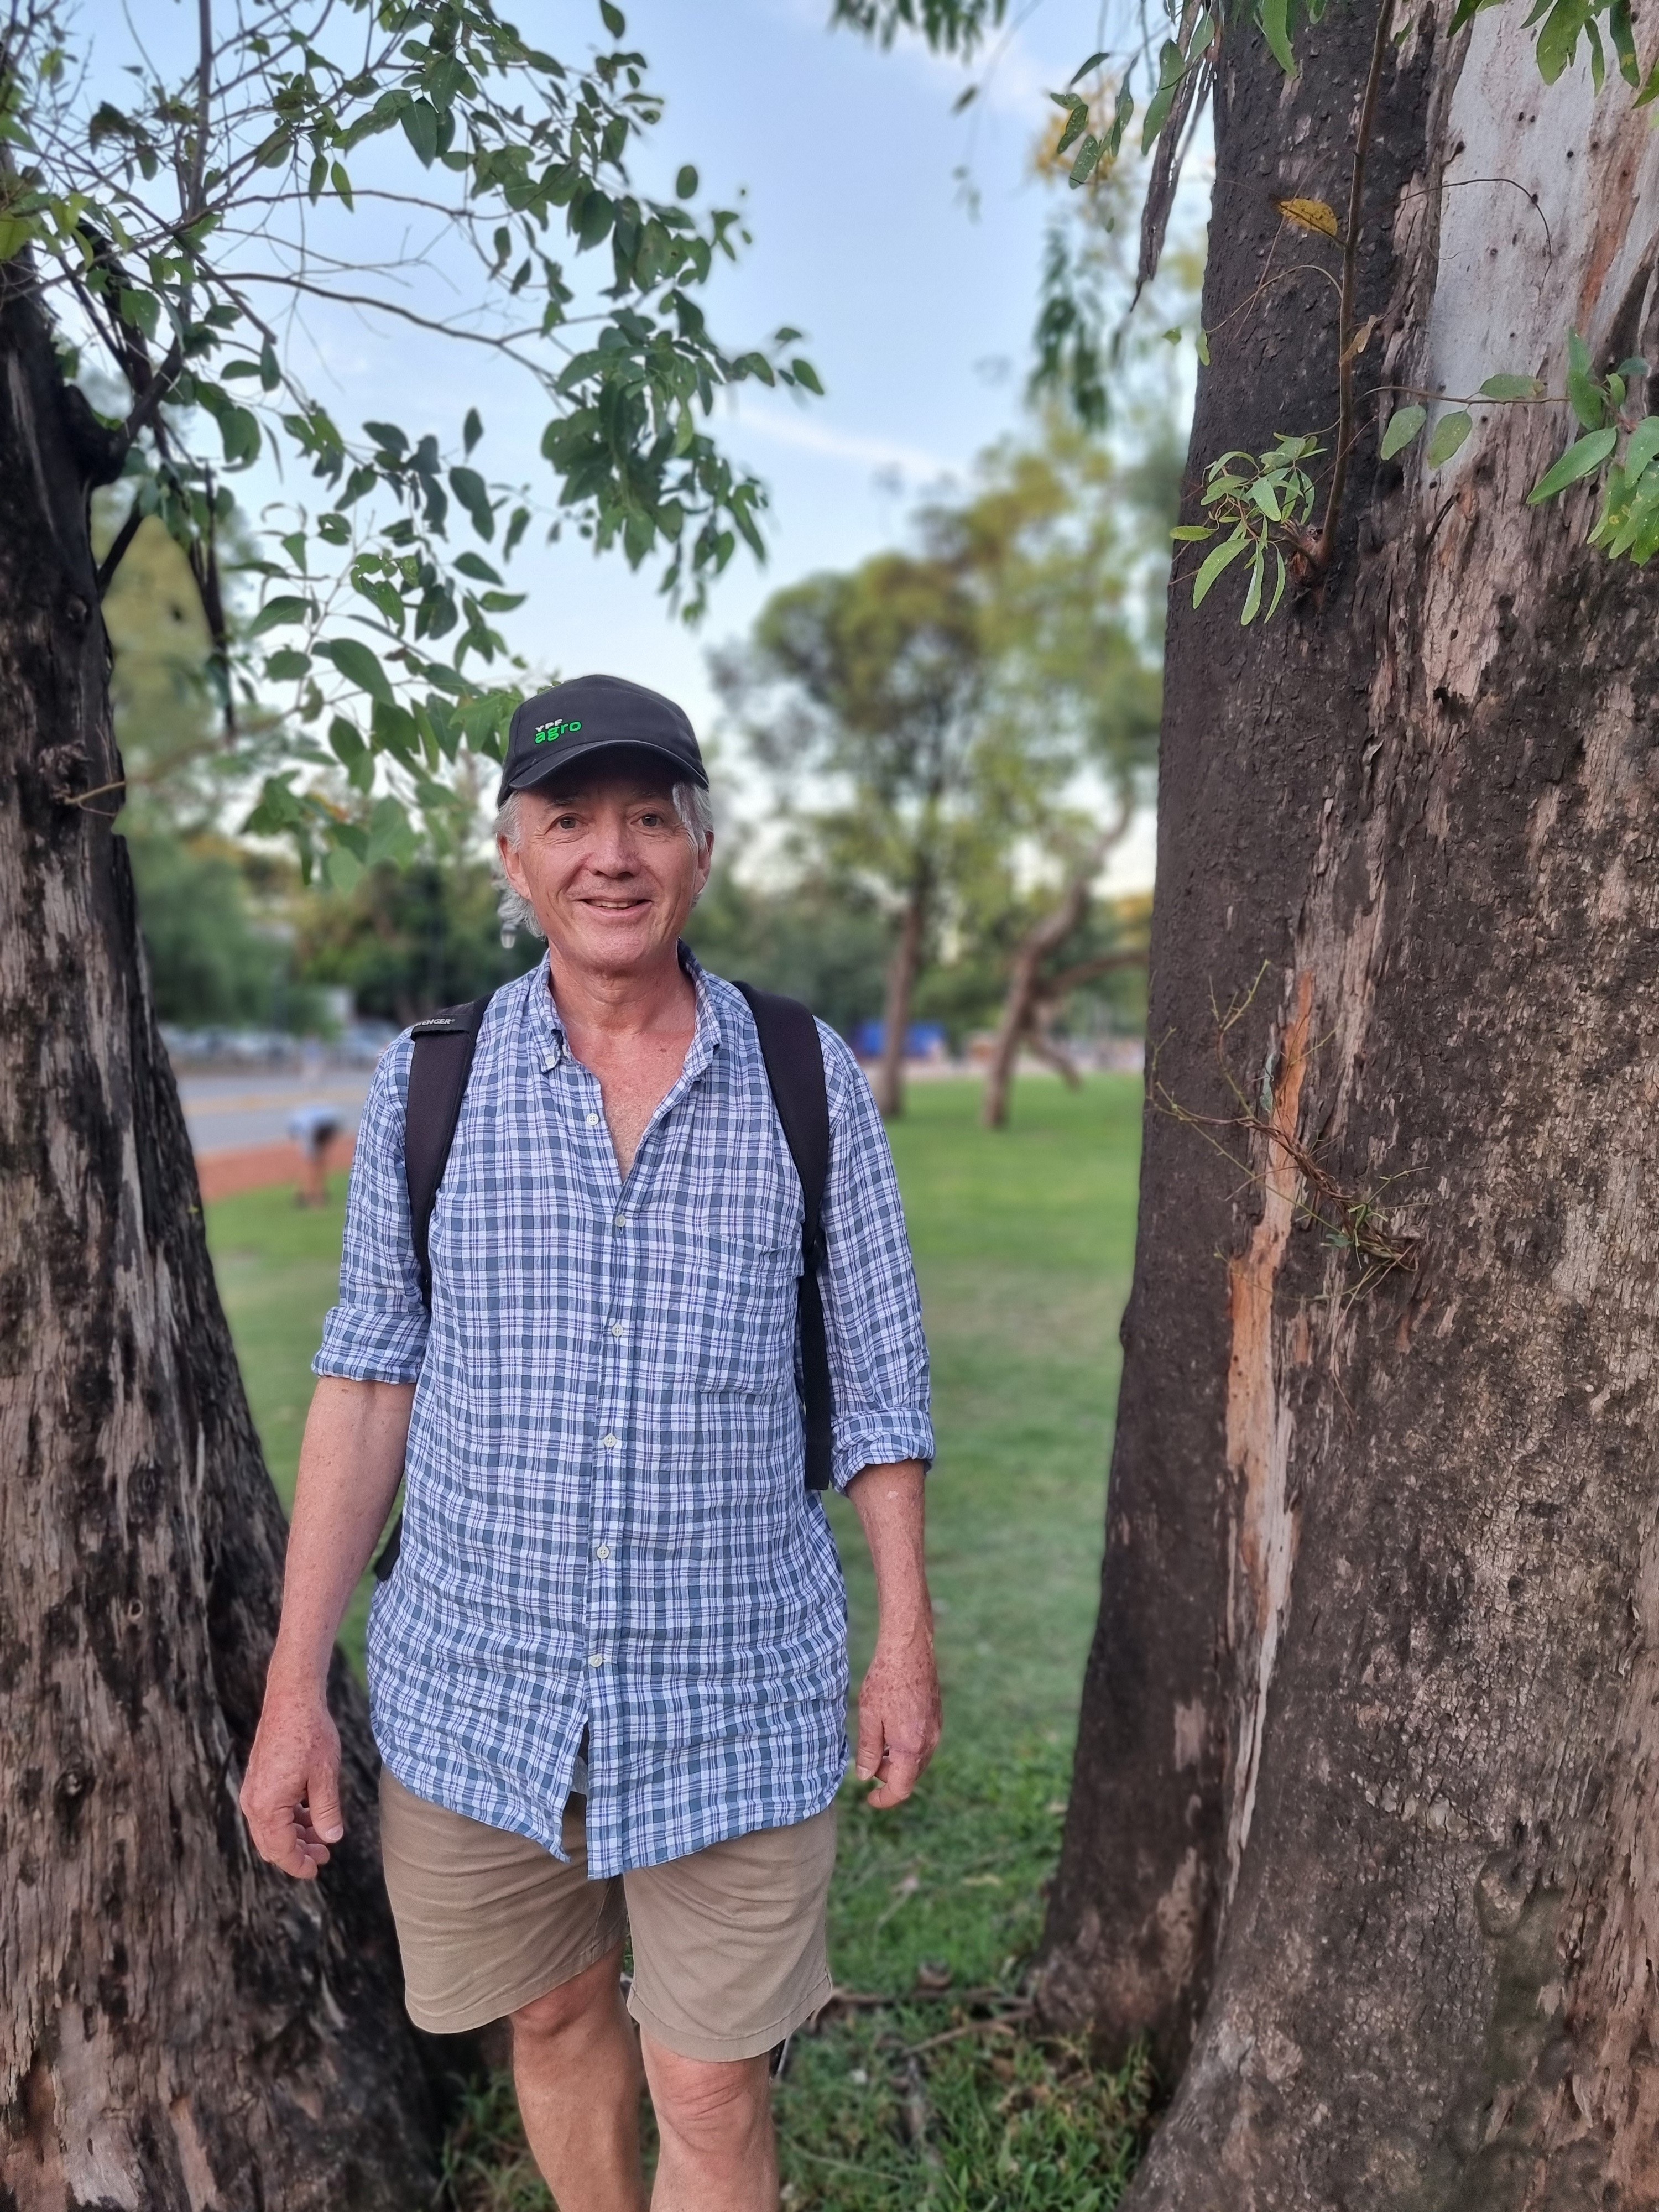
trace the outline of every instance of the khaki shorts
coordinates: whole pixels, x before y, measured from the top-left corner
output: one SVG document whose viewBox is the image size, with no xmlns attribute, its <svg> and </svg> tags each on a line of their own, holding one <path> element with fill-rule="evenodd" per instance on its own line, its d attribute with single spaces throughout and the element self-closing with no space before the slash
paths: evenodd
<svg viewBox="0 0 1659 2212">
<path fill-rule="evenodd" d="M 444 2034 L 475 2029 L 525 2006 L 617 1949 L 631 1929 L 634 1972 L 628 2009 L 667 2049 L 692 2059 L 743 2060 L 771 2050 L 817 2011 L 832 1993 L 825 1942 L 826 1899 L 836 1854 L 836 1808 L 794 1826 L 745 1834 L 669 1863 L 605 1880 L 587 1879 L 584 1819 L 578 1799 L 565 1812 L 563 1863 L 534 1840 L 481 1823 L 416 1796 L 383 1767 L 380 1778 L 381 1854 L 403 1958 L 408 2013 L 419 2028 Z"/>
</svg>

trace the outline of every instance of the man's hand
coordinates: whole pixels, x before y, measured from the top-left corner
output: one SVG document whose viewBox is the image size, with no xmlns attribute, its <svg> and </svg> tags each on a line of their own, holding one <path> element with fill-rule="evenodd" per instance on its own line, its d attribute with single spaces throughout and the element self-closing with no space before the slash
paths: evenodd
<svg viewBox="0 0 1659 2212">
<path fill-rule="evenodd" d="M 286 1561 L 281 1625 L 266 1682 L 263 1711 L 239 1800 L 260 1856 L 296 1879 L 313 1879 L 343 1835 L 339 1793 L 340 1740 L 327 1708 L 326 1679 L 339 1624 L 391 1507 L 404 1464 L 415 1385 L 323 1376 L 317 1384 L 302 1443 Z"/>
<path fill-rule="evenodd" d="M 288 1688 L 269 1681 L 264 1709 L 240 1796 L 240 1805 L 260 1856 L 296 1879 L 313 1880 L 344 1834 L 339 1794 L 340 1745 L 322 1684 Z"/>
<path fill-rule="evenodd" d="M 859 1779 L 877 1781 L 866 1802 L 875 1809 L 889 1809 L 908 1798 L 939 1743 L 942 1725 L 942 1705 L 930 1627 L 918 1627 L 903 1635 L 881 1634 L 860 1690 L 855 1771 Z"/>
</svg>

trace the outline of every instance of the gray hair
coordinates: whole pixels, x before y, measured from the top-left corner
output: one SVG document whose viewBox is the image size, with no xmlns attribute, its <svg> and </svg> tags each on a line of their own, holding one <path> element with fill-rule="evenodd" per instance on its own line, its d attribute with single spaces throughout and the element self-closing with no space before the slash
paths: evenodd
<svg viewBox="0 0 1659 2212">
<path fill-rule="evenodd" d="M 714 816 L 711 795 L 706 787 L 687 781 L 674 783 L 671 793 L 672 804 L 700 860 L 706 856 L 714 830 Z M 531 906 L 514 887 L 506 874 L 497 847 L 493 858 L 503 944 L 510 947 L 520 929 L 538 938 L 545 935 Z M 520 793 L 514 792 L 502 803 L 494 823 L 494 836 L 516 848 L 520 840 Z"/>
</svg>

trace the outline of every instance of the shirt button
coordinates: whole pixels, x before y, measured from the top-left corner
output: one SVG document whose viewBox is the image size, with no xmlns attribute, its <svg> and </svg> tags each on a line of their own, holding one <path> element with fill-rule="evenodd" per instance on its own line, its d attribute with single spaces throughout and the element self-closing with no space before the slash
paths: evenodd
<svg viewBox="0 0 1659 2212">
<path fill-rule="evenodd" d="M 590 1656 L 588 1662 L 591 1668 L 597 1668 L 602 1667 L 605 1662 L 605 1656 L 601 1653 L 595 1653 Z"/>
<path fill-rule="evenodd" d="M 601 1116 L 597 1113 L 589 1113 L 586 1118 L 586 1126 L 592 1127 L 599 1124 Z"/>
<path fill-rule="evenodd" d="M 608 1544 L 601 1542 L 597 1547 L 597 1557 L 601 1560 L 607 1560 L 611 1555 L 611 1548 Z"/>
<path fill-rule="evenodd" d="M 610 1332 L 614 1338 L 620 1339 L 625 1335 L 626 1332 L 625 1325 L 617 1321 L 611 1324 Z"/>
<path fill-rule="evenodd" d="M 618 1439 L 615 1434 L 608 1433 L 600 1439 L 602 1447 L 608 1449 L 614 1449 L 617 1447 Z"/>
<path fill-rule="evenodd" d="M 619 1212 L 615 1217 L 613 1224 L 616 1228 L 620 1229 L 624 1226 L 626 1218 L 625 1214 Z"/>
</svg>

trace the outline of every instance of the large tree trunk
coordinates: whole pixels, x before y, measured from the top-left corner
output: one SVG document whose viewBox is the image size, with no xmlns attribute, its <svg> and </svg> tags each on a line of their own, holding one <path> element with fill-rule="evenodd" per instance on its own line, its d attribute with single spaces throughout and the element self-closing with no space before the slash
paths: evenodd
<svg viewBox="0 0 1659 2212">
<path fill-rule="evenodd" d="M 903 1066 L 914 994 L 927 924 L 927 890 L 925 880 L 919 879 L 912 889 L 901 917 L 899 929 L 889 967 L 884 1018 L 883 1048 L 873 1091 L 883 1117 L 892 1120 L 902 1115 L 903 1102 Z"/>
<path fill-rule="evenodd" d="M 17 292 L 15 262 L 0 301 L 0 2205 L 13 2212 L 125 2207 L 137 2212 L 414 2210 L 434 2184 L 433 2111 L 401 1996 L 376 1848 L 373 1753 L 362 1696 L 337 1662 L 332 1689 L 343 1739 L 348 1841 L 318 1885 L 295 1886 L 254 1859 L 235 1802 L 274 1632 L 285 1531 L 248 1413 L 204 1240 L 200 1200 L 177 1092 L 151 1017 L 125 845 L 110 829 L 119 791 L 71 803 L 118 778 L 88 520 L 88 483 L 110 472 L 110 441 L 64 386 L 38 313 Z"/>
<path fill-rule="evenodd" d="M 1240 631 L 1223 590 L 1195 616 L 1179 585 L 1171 602 L 1151 1028 L 1163 1101 L 1212 1126 L 1151 1110 L 1097 1635 L 1042 1991 L 1051 2016 L 1094 2021 L 1111 2045 L 1146 2030 L 1176 2095 L 1130 2199 L 1139 2212 L 1648 2207 L 1659 2202 L 1659 1492 L 1651 1439 L 1659 1410 L 1659 591 L 1582 546 L 1589 494 L 1528 511 L 1522 495 L 1565 438 L 1554 410 L 1510 415 L 1441 471 L 1376 463 L 1370 410 L 1330 582 L 1265 631 Z M 1516 8 L 1492 9 L 1448 48 L 1443 4 L 1418 15 L 1387 67 L 1366 205 L 1361 312 L 1382 318 L 1368 355 L 1394 382 L 1468 393 L 1495 370 L 1560 373 L 1565 331 L 1577 323 L 1602 367 L 1654 347 L 1659 142 L 1618 83 L 1595 104 L 1583 70 L 1544 88 Z M 1298 33 L 1304 74 L 1288 86 L 1251 28 L 1229 29 L 1217 90 L 1218 166 L 1194 463 L 1334 417 L 1334 349 L 1323 281 L 1304 276 L 1247 305 L 1279 225 L 1273 196 L 1343 203 L 1376 2 Z M 1305 1142 L 1340 1191 L 1380 1193 L 1419 1264 L 1371 1281 L 1311 1226 L 1295 1154 L 1261 1124 Z M 1212 1001 L 1248 1006 L 1225 1040 L 1240 1095 L 1222 1077 Z"/>
</svg>

